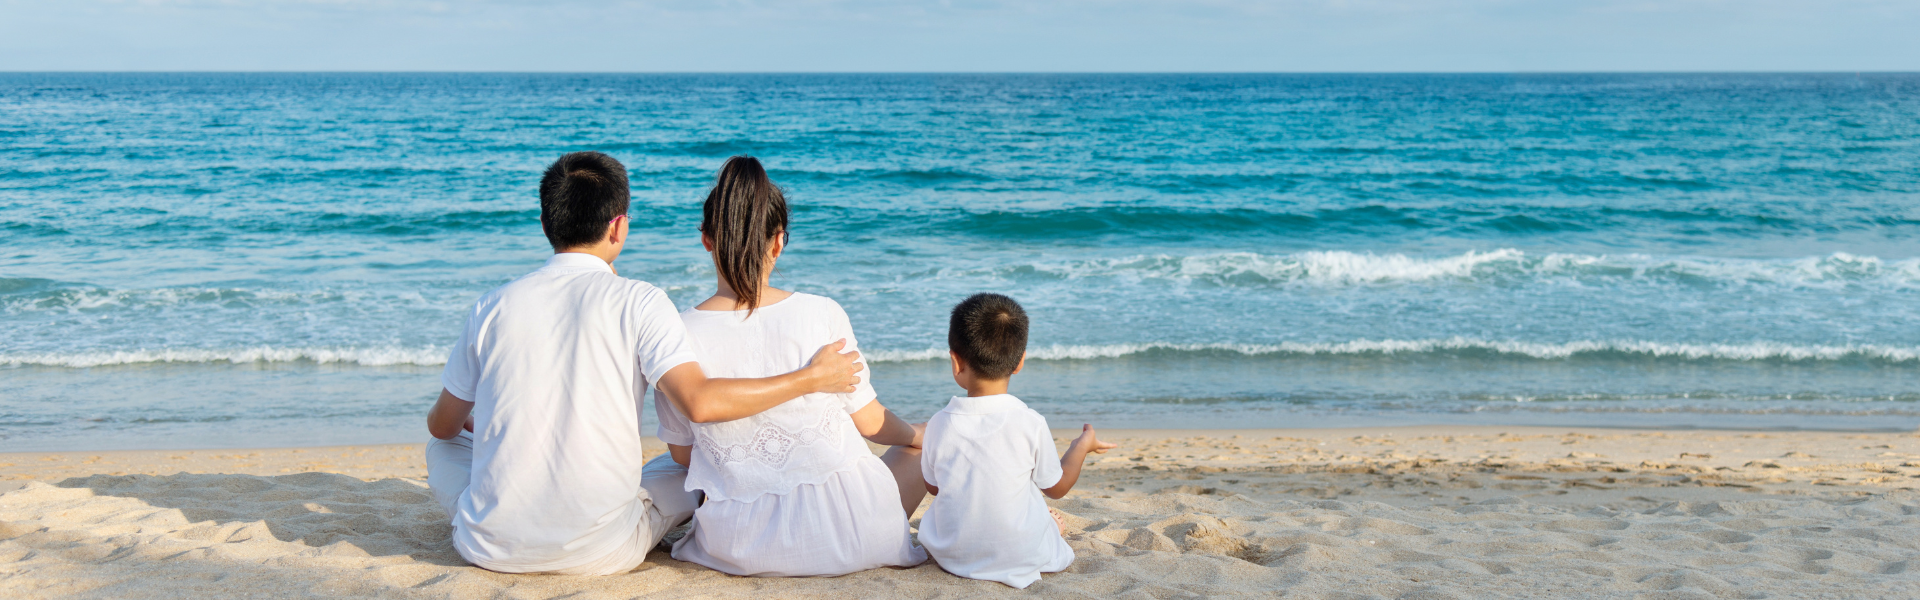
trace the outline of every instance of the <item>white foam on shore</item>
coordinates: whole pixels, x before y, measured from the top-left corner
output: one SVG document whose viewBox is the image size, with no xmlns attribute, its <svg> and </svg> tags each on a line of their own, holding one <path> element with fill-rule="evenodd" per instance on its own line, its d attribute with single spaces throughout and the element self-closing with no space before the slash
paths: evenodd
<svg viewBox="0 0 1920 600">
<path fill-rule="evenodd" d="M 1492 341 L 1456 337 L 1444 339 L 1412 340 L 1360 340 L 1338 343 L 1239 344 L 1235 343 L 1199 344 L 1152 343 L 1097 345 L 1056 345 L 1029 349 L 1029 360 L 1086 360 L 1122 357 L 1155 351 L 1188 352 L 1228 352 L 1251 356 L 1274 355 L 1324 355 L 1411 354 L 1442 352 L 1478 351 L 1540 359 L 1566 359 L 1577 355 L 1610 353 L 1696 360 L 1774 360 L 1805 361 L 1859 358 L 1899 362 L 1920 361 L 1920 347 L 1899 347 L 1876 345 L 1798 345 L 1769 342 L 1738 344 L 1691 344 L 1642 341 L 1578 341 L 1566 343 L 1540 343 L 1513 341 Z M 867 354 L 874 362 L 903 362 L 944 359 L 948 353 L 944 347 L 915 351 L 876 350 Z"/>
<path fill-rule="evenodd" d="M 81 368 L 105 366 L 156 363 L 267 363 L 309 362 L 325 364 L 354 364 L 367 366 L 422 365 L 444 365 L 448 351 L 447 347 L 307 348 L 277 348 L 261 346 L 249 348 L 221 350 L 213 349 L 174 349 L 64 353 L 42 353 L 0 354 L 0 365 L 15 366 L 44 366 Z"/>
<path fill-rule="evenodd" d="M 1617 354 L 1653 358 L 1742 361 L 1772 360 L 1793 361 L 1827 361 L 1859 359 L 1899 362 L 1920 362 L 1920 348 L 1877 345 L 1798 345 L 1763 341 L 1741 344 L 1692 344 L 1626 340 L 1547 343 L 1484 340 L 1454 336 L 1446 339 L 1406 340 L 1359 340 L 1336 343 L 1302 343 L 1254 344 L 1232 343 L 1193 344 L 1156 342 L 1095 345 L 1054 345 L 1029 349 L 1028 358 L 1035 360 L 1091 360 L 1119 358 L 1151 352 L 1201 353 L 1222 352 L 1248 356 L 1321 355 L 1402 355 L 1450 352 L 1478 352 L 1546 360 L 1560 360 L 1582 355 Z M 351 348 L 277 348 L 262 346 L 236 349 L 174 349 L 61 353 L 0 354 L 0 365 L 80 368 L 151 363 L 281 363 L 302 362 L 372 366 L 416 365 L 433 366 L 445 364 L 446 346 Z M 948 356 L 945 347 L 920 350 L 864 350 L 867 359 L 877 363 L 943 360 Z"/>
</svg>

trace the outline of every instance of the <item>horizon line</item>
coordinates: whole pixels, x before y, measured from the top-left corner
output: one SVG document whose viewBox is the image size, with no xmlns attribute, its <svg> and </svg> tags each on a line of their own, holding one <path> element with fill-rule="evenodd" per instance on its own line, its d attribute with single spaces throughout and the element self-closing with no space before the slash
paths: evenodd
<svg viewBox="0 0 1920 600">
<path fill-rule="evenodd" d="M 1712 75 L 1745 74 L 1809 75 L 1920 74 L 1920 70 L 1592 70 L 1440 71 L 1089 71 L 734 71 L 525 71 L 503 70 L 247 70 L 0 70 L 0 74 L 343 74 L 487 74 L 510 75 L 1642 75 Z"/>
</svg>

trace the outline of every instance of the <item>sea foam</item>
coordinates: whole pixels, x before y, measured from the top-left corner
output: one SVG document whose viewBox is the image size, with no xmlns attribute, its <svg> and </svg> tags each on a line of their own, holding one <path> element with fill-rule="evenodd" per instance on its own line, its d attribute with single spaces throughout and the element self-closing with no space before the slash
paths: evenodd
<svg viewBox="0 0 1920 600">
<path fill-rule="evenodd" d="M 444 365 L 448 350 L 444 347 L 302 348 L 278 348 L 262 346 L 236 349 L 169 349 L 59 353 L 36 353 L 0 354 L 0 365 L 15 366 L 39 366 L 81 368 L 120 365 L 158 363 L 206 364 L 221 363 L 280 363 L 307 362 L 325 364 L 347 364 L 367 366 L 430 365 Z"/>
<path fill-rule="evenodd" d="M 1484 340 L 1460 337 L 1418 340 L 1358 340 L 1337 343 L 1213 344 L 1151 343 L 1094 345 L 1053 345 L 1029 349 L 1027 357 L 1034 360 L 1090 360 L 1119 358 L 1153 352 L 1194 353 L 1230 353 L 1248 356 L 1321 355 L 1403 355 L 1474 352 L 1547 360 L 1560 360 L 1586 355 L 1609 354 L 1691 360 L 1757 361 L 1761 360 L 1822 361 L 1861 359 L 1900 362 L 1920 361 L 1920 347 L 1900 347 L 1876 345 L 1799 345 L 1770 342 L 1735 344 L 1693 344 L 1627 340 L 1554 343 Z M 914 351 L 876 350 L 866 353 L 874 362 L 906 362 L 944 359 L 948 352 L 943 347 Z"/>
<path fill-rule="evenodd" d="M 1920 362 L 1920 348 L 1877 345 L 1801 345 L 1762 341 L 1740 344 L 1697 344 L 1626 340 L 1547 343 L 1457 337 L 1442 339 L 1410 340 L 1357 340 L 1333 343 L 1172 343 L 1152 342 L 1091 345 L 1051 345 L 1029 349 L 1029 360 L 1094 360 L 1122 358 L 1156 352 L 1183 354 L 1227 353 L 1246 356 L 1383 355 L 1408 355 L 1475 352 L 1542 360 L 1561 360 L 1587 356 L 1621 355 L 1660 359 L 1745 361 L 1815 361 L 1870 360 L 1889 362 Z M 301 362 L 371 366 L 417 365 L 435 366 L 444 364 L 448 349 L 442 346 L 345 348 L 276 348 L 266 346 L 234 349 L 170 349 L 57 353 L 0 354 L 0 365 L 84 368 L 115 365 L 158 363 L 286 363 Z M 919 350 L 879 349 L 864 350 L 865 358 L 876 363 L 943 360 L 948 356 L 945 347 Z"/>
</svg>

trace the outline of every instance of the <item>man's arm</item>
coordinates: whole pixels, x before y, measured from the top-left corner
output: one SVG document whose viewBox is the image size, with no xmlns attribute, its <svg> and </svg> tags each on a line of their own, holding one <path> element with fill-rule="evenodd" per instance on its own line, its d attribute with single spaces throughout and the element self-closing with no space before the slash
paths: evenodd
<svg viewBox="0 0 1920 600">
<path fill-rule="evenodd" d="M 791 373 L 767 378 L 739 379 L 708 378 L 697 363 L 684 363 L 669 370 L 657 384 L 687 419 L 696 423 L 726 422 L 754 415 L 808 393 L 852 393 L 860 379 L 858 373 L 864 368 L 858 352 L 839 353 L 847 342 L 840 340 L 821 348 L 806 367 Z"/>
<path fill-rule="evenodd" d="M 429 431 L 436 439 L 452 439 L 465 427 L 473 409 L 474 403 L 459 398 L 443 388 L 436 402 L 429 412 L 427 418 Z"/>
</svg>

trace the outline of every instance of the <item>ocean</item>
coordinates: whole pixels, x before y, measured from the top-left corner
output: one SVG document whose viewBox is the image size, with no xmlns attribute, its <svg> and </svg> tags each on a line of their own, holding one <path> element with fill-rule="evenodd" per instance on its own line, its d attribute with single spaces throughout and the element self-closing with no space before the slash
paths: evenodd
<svg viewBox="0 0 1920 600">
<path fill-rule="evenodd" d="M 538 225 L 537 176 L 557 155 L 578 149 L 609 152 L 631 170 L 634 230 L 619 273 L 662 286 L 683 309 L 713 292 L 713 273 L 695 230 L 706 187 L 726 156 L 754 154 L 788 192 L 796 221 L 775 285 L 836 298 L 851 315 L 883 402 L 911 420 L 929 416 L 955 391 L 944 358 L 946 311 L 969 293 L 992 290 L 1018 298 L 1031 313 L 1030 363 L 1012 389 L 1059 426 L 1219 428 L 1447 424 L 1901 430 L 1920 425 L 1920 74 L 1202 75 L 0 74 L 0 450 L 289 446 L 420 441 L 447 348 L 477 296 L 538 266 L 550 254 Z"/>
</svg>

